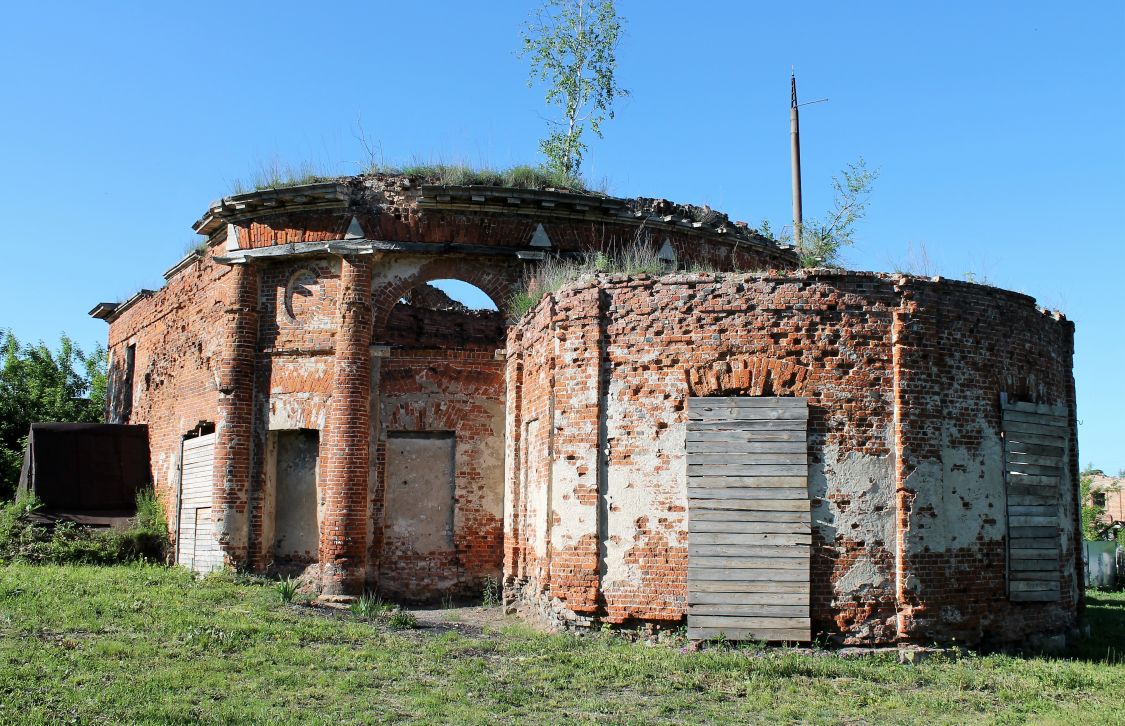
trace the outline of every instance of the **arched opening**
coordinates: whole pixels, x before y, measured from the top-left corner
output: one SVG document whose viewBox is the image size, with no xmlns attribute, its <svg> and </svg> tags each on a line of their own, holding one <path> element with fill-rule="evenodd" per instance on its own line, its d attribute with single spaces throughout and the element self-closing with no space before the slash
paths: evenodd
<svg viewBox="0 0 1125 726">
<path fill-rule="evenodd" d="M 453 348 L 476 351 L 493 350 L 501 346 L 505 330 L 505 320 L 496 303 L 483 290 L 467 282 L 446 278 L 419 283 L 402 294 L 392 308 L 382 335 L 384 343 L 396 347 L 419 348 Z"/>
<path fill-rule="evenodd" d="M 442 269 L 443 277 L 423 273 L 386 291 L 392 295 L 383 324 L 376 317 L 375 340 L 381 348 L 377 370 L 379 385 L 379 438 L 374 513 L 380 538 L 371 560 L 378 563 L 378 590 L 393 598 L 408 601 L 437 601 L 477 594 L 489 578 L 499 579 L 502 565 L 502 528 L 504 407 L 504 360 L 495 353 L 505 345 L 506 321 L 494 297 L 472 283 L 447 277 L 453 270 Z"/>
<path fill-rule="evenodd" d="M 452 300 L 470 310 L 483 310 L 498 311 L 497 305 L 485 292 L 478 287 L 467 282 L 455 279 L 435 279 L 426 284 L 430 287 L 437 288 Z"/>
</svg>

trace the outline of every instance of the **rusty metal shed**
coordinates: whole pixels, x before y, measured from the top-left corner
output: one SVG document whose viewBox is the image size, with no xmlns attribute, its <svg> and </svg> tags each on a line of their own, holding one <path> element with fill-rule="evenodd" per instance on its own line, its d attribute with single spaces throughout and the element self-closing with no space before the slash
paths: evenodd
<svg viewBox="0 0 1125 726">
<path fill-rule="evenodd" d="M 30 429 L 18 488 L 19 494 L 32 493 L 43 502 L 42 513 L 54 519 L 70 519 L 80 523 L 107 526 L 115 519 L 135 514 L 137 492 L 151 485 L 151 477 L 147 425 L 34 423 Z"/>
</svg>

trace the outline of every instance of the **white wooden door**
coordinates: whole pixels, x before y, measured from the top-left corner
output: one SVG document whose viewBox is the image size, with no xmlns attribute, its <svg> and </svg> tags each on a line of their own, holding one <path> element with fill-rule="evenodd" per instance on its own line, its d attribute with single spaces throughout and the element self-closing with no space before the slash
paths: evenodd
<svg viewBox="0 0 1125 726">
<path fill-rule="evenodd" d="M 181 488 L 177 553 L 177 562 L 197 572 L 207 572 L 222 567 L 222 556 L 213 532 L 211 513 L 215 433 L 184 440 L 182 448 L 180 480 Z"/>
<path fill-rule="evenodd" d="M 807 486 L 807 401 L 803 398 L 748 397 L 690 398 L 687 443 L 689 546 L 688 571 L 688 636 L 693 639 L 725 638 L 735 640 L 810 641 L 810 561 L 811 539 L 810 505 Z"/>
</svg>

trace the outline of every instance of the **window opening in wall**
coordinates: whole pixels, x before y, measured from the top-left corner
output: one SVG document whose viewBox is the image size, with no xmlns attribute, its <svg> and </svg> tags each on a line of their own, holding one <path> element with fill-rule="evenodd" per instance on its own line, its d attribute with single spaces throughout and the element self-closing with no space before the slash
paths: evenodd
<svg viewBox="0 0 1125 726">
<path fill-rule="evenodd" d="M 131 344 L 126 347 L 124 366 L 124 372 L 118 396 L 118 412 L 119 422 L 126 423 L 131 415 L 133 402 L 133 394 L 136 344 Z"/>
<path fill-rule="evenodd" d="M 471 284 L 455 279 L 439 279 L 428 282 L 426 286 L 436 289 L 451 301 L 460 305 L 466 310 L 485 310 L 494 311 L 498 310 L 497 306 L 491 298 L 479 288 Z"/>
<path fill-rule="evenodd" d="M 494 301 L 482 290 L 468 283 L 450 279 L 440 279 L 418 284 L 403 294 L 392 310 L 381 338 L 387 344 L 409 348 L 478 350 L 491 352 L 501 345 L 506 327 L 506 320 Z"/>
</svg>

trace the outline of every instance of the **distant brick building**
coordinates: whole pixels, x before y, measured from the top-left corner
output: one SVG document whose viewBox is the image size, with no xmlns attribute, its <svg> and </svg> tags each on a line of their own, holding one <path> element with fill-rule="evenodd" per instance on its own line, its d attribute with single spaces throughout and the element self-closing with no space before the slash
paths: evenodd
<svg viewBox="0 0 1125 726">
<path fill-rule="evenodd" d="M 1099 507 L 1103 510 L 1098 519 L 1099 523 L 1107 526 L 1115 524 L 1125 524 L 1125 477 L 1110 477 L 1099 471 L 1091 476 L 1089 501 L 1085 503 Z"/>
<path fill-rule="evenodd" d="M 408 601 L 479 592 L 486 577 L 502 578 L 508 603 L 574 628 L 608 623 L 688 623 L 693 635 L 801 640 L 821 633 L 842 642 L 1007 641 L 1073 628 L 1080 607 L 1072 325 L 1024 296 L 979 285 L 872 273 L 799 270 L 794 252 L 706 208 L 561 191 L 425 185 L 404 177 L 375 176 L 225 197 L 195 225 L 208 244 L 169 270 L 165 287 L 92 312 L 110 323 L 111 421 L 149 424 L 156 486 L 169 512 L 179 561 L 202 570 L 224 562 L 261 570 L 302 571 L 325 597 L 350 597 L 369 587 Z M 639 239 L 659 250 L 672 276 L 593 277 L 545 297 L 518 322 L 499 312 L 465 310 L 425 284 L 436 279 L 459 279 L 481 288 L 501 309 L 543 259 L 625 247 Z M 688 274 L 695 265 L 728 272 Z"/>
</svg>

